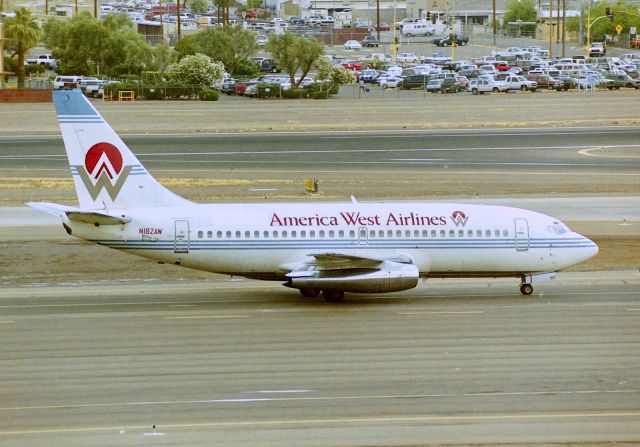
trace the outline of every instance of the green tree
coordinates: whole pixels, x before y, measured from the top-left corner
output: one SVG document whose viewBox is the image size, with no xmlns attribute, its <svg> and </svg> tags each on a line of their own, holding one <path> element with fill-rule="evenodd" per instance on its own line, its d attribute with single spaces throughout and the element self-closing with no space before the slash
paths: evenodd
<svg viewBox="0 0 640 447">
<path fill-rule="evenodd" d="M 159 72 L 161 76 L 167 69 L 170 64 L 175 60 L 176 52 L 170 47 L 165 43 L 163 43 L 152 49 L 152 55 L 151 68 Z"/>
<path fill-rule="evenodd" d="M 169 77 L 175 81 L 185 83 L 192 86 L 207 88 L 221 84 L 224 76 L 224 67 L 221 62 L 214 61 L 208 56 L 201 54 L 197 54 L 184 57 L 179 61 L 172 65 L 169 71 Z"/>
<path fill-rule="evenodd" d="M 270 52 L 278 63 L 289 75 L 291 84 L 298 87 L 302 81 L 324 53 L 323 47 L 316 39 L 308 39 L 288 32 L 279 35 L 271 36 L 264 48 Z M 298 70 L 301 74 L 297 82 L 295 80 Z"/>
<path fill-rule="evenodd" d="M 20 8 L 15 11 L 15 17 L 9 17 L 4 20 L 5 30 L 5 37 L 9 39 L 8 50 L 13 53 L 12 58 L 17 56 L 17 63 L 16 61 L 18 80 L 18 88 L 23 88 L 25 79 L 25 56 L 28 50 L 35 47 L 39 42 L 42 35 L 42 31 L 31 15 L 31 11 L 25 8 Z"/>
<path fill-rule="evenodd" d="M 194 34 L 183 37 L 177 44 L 175 48 L 179 58 L 198 53 L 204 54 L 215 60 L 221 61 L 230 73 L 236 74 L 240 68 L 259 48 L 253 32 L 243 29 L 240 25 L 235 27 L 209 28 Z"/>
<path fill-rule="evenodd" d="M 567 21 L 567 31 L 578 31 L 580 26 L 581 19 L 585 38 L 589 31 L 592 40 L 604 40 L 604 35 L 617 35 L 615 28 L 619 23 L 623 28 L 622 34 L 627 34 L 632 26 L 640 29 L 640 20 L 638 8 L 625 1 L 619 1 L 615 3 L 592 3 L 591 8 L 586 5 L 581 12 L 581 18 L 573 18 Z M 614 17 L 613 21 L 604 15 L 608 6 Z M 592 25 L 590 31 L 588 28 L 588 19 Z"/>
<path fill-rule="evenodd" d="M 509 23 L 518 21 L 527 22 L 531 22 L 535 23 L 537 20 L 537 12 L 535 7 L 531 0 L 509 0 L 505 6 L 505 12 L 503 20 L 503 28 L 509 28 Z M 522 25 L 519 29 L 526 32 L 531 32 L 535 30 L 535 24 L 531 25 Z"/>
<path fill-rule="evenodd" d="M 125 74 L 138 74 L 149 66 L 153 58 L 153 53 L 150 46 L 135 29 L 131 20 L 124 14 L 110 15 L 103 21 L 99 21 L 86 11 L 68 20 L 53 18 L 45 22 L 45 44 L 52 49 L 53 54 L 59 61 L 58 71 L 64 74 L 92 75 L 99 74 L 106 74 L 112 76 L 119 76 Z"/>
<path fill-rule="evenodd" d="M 202 14 L 207 12 L 208 8 L 208 0 L 189 0 L 188 3 L 191 13 L 198 14 Z"/>
<path fill-rule="evenodd" d="M 320 58 L 316 66 L 316 81 L 327 83 L 341 85 L 347 84 L 355 82 L 356 78 L 353 72 L 340 66 L 334 66 L 330 61 L 325 58 Z"/>
</svg>

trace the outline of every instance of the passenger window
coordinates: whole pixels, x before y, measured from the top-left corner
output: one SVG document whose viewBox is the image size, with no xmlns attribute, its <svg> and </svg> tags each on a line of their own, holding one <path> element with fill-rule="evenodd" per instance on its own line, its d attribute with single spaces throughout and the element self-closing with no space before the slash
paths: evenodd
<svg viewBox="0 0 640 447">
<path fill-rule="evenodd" d="M 312 229 L 309 233 L 310 238 L 314 238 L 315 236 L 315 231 L 313 230 Z"/>
<path fill-rule="evenodd" d="M 306 231 L 304 230 L 303 229 L 300 233 L 300 237 L 302 238 L 306 238 Z"/>
<path fill-rule="evenodd" d="M 340 238 L 343 238 L 344 236 L 344 230 L 339 230 L 339 234 L 338 232 Z"/>
<path fill-rule="evenodd" d="M 229 238 L 233 237 L 232 236 L 232 232 L 231 231 L 227 231 L 226 233 L 226 237 Z"/>
<path fill-rule="evenodd" d="M 423 238 L 427 238 L 428 236 L 428 231 L 426 230 L 422 230 L 422 236 Z"/>
<path fill-rule="evenodd" d="M 431 237 L 434 238 L 435 238 L 437 234 L 436 230 L 431 230 Z"/>
<path fill-rule="evenodd" d="M 350 230 L 349 233 L 349 237 L 351 238 L 355 238 L 355 232 L 354 230 Z"/>
<path fill-rule="evenodd" d="M 387 233 L 387 237 L 389 238 L 393 238 L 393 232 L 392 230 L 388 230 Z"/>
<path fill-rule="evenodd" d="M 449 230 L 449 237 L 451 237 L 451 238 L 455 236 L 455 231 L 453 230 Z"/>
<path fill-rule="evenodd" d="M 324 238 L 325 236 L 325 232 L 324 230 L 320 230 L 319 232 L 319 236 L 320 238 Z"/>
<path fill-rule="evenodd" d="M 250 234 L 251 234 L 250 231 L 245 231 L 245 238 L 247 238 L 247 239 L 251 237 Z"/>
<path fill-rule="evenodd" d="M 204 234 L 203 231 L 198 231 L 197 234 L 198 238 L 203 238 Z"/>
<path fill-rule="evenodd" d="M 467 235 L 469 237 L 473 237 L 473 230 L 468 230 Z"/>
<path fill-rule="evenodd" d="M 440 230 L 440 237 L 444 237 L 443 238 L 447 235 L 446 234 L 445 230 Z"/>
<path fill-rule="evenodd" d="M 254 231 L 254 238 L 258 239 L 260 234 L 259 231 Z"/>
<path fill-rule="evenodd" d="M 223 235 L 222 231 L 217 231 L 216 235 L 218 239 L 219 238 L 222 238 L 222 233 Z"/>
<path fill-rule="evenodd" d="M 478 238 L 479 237 L 482 237 L 482 230 L 477 230 L 476 234 Z"/>
<path fill-rule="evenodd" d="M 238 238 L 242 237 L 241 236 L 241 232 L 240 231 L 236 231 L 235 233 L 235 237 Z"/>
<path fill-rule="evenodd" d="M 212 231 L 208 231 L 207 234 L 207 238 L 211 238 L 213 237 L 213 233 Z"/>
<path fill-rule="evenodd" d="M 282 231 L 282 236 L 283 238 L 287 238 L 288 237 L 288 233 L 285 229 L 285 231 Z"/>
<path fill-rule="evenodd" d="M 405 236 L 406 238 L 410 238 L 411 236 L 411 230 L 405 230 Z"/>
<path fill-rule="evenodd" d="M 278 236 L 278 231 L 275 231 L 275 229 L 272 233 L 274 238 L 277 238 Z"/>
<path fill-rule="evenodd" d="M 293 230 L 292 229 L 291 236 L 292 238 L 296 238 L 297 234 L 297 231 Z"/>
<path fill-rule="evenodd" d="M 486 230 L 486 231 L 485 233 L 487 237 L 491 237 L 491 230 Z"/>
<path fill-rule="evenodd" d="M 460 237 L 464 237 L 464 230 L 459 230 L 458 235 Z"/>
<path fill-rule="evenodd" d="M 375 230 L 370 230 L 369 234 L 371 238 L 375 238 L 376 233 Z"/>
<path fill-rule="evenodd" d="M 401 238 L 402 234 L 401 230 L 396 230 L 396 236 L 397 238 Z"/>
<path fill-rule="evenodd" d="M 378 237 L 380 238 L 384 238 L 384 230 L 379 230 L 378 233 Z"/>
<path fill-rule="evenodd" d="M 335 237 L 335 232 L 334 230 L 330 230 L 329 233 L 329 237 L 331 238 Z"/>
<path fill-rule="evenodd" d="M 508 230 L 504 229 L 506 230 L 503 230 L 503 237 L 508 237 L 509 233 L 508 234 Z"/>
<path fill-rule="evenodd" d="M 269 236 L 269 231 L 263 231 L 263 236 L 264 238 L 268 238 Z"/>
<path fill-rule="evenodd" d="M 494 232 L 495 237 L 500 237 L 500 231 L 496 229 Z"/>
</svg>

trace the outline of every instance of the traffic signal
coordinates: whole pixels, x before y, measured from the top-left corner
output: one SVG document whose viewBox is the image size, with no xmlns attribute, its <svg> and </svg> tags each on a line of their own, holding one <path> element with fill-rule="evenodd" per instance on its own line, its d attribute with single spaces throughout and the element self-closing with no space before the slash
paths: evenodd
<svg viewBox="0 0 640 447">
<path fill-rule="evenodd" d="M 614 15 L 611 10 L 610 7 L 606 7 L 605 10 L 605 16 L 607 16 L 613 23 Z"/>
</svg>

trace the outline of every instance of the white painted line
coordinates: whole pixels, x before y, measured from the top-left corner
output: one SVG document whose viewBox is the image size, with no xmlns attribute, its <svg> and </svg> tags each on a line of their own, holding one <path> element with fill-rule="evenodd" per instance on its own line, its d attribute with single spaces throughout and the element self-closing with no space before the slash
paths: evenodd
<svg viewBox="0 0 640 447">
<path fill-rule="evenodd" d="M 315 390 L 299 389 L 292 389 L 290 390 L 265 390 L 253 391 L 254 393 L 265 394 L 289 394 L 304 393 L 308 393 L 315 392 Z"/>
<path fill-rule="evenodd" d="M 397 312 L 396 315 L 447 315 L 468 314 L 483 314 L 483 311 L 426 311 L 424 312 Z"/>
<path fill-rule="evenodd" d="M 224 319 L 245 318 L 249 318 L 249 315 L 218 315 L 214 316 L 183 316 L 169 317 L 165 317 L 165 319 L 170 320 L 177 320 L 200 319 Z"/>
<path fill-rule="evenodd" d="M 17 321 L 9 320 L 0 320 L 0 324 L 11 324 L 16 322 Z"/>
</svg>

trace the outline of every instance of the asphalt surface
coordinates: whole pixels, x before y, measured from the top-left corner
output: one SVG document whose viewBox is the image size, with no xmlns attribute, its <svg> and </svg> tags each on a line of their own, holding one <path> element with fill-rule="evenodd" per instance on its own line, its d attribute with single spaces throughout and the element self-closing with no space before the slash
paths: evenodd
<svg viewBox="0 0 640 447">
<path fill-rule="evenodd" d="M 305 177 L 318 178 L 321 193 L 316 198 L 341 200 L 353 193 L 362 200 L 391 199 L 491 198 L 497 196 L 542 196 L 622 194 L 638 195 L 640 178 L 639 132 L 637 127 L 564 128 L 550 129 L 508 129 L 341 132 L 235 134 L 125 135 L 125 140 L 149 170 L 174 192 L 199 201 L 251 200 L 308 200 L 303 188 Z M 62 142 L 58 136 L 22 138 L 12 137 L 0 138 L 0 191 L 6 191 L 0 199 L 2 205 L 11 205 L 33 200 L 75 202 L 75 195 Z"/>
<path fill-rule="evenodd" d="M 530 299 L 520 296 L 515 281 L 428 281 L 413 291 L 374 297 L 349 296 L 343 305 L 328 305 L 320 300 L 309 300 L 277 285 L 253 282 L 213 281 L 201 283 L 1 289 L 0 296 L 2 343 L 0 347 L 1 445 L 274 445 L 420 445 L 512 442 L 521 444 L 551 442 L 640 441 L 640 358 L 637 353 L 640 336 L 640 277 L 637 272 L 567 274 L 557 282 L 541 285 Z"/>
<path fill-rule="evenodd" d="M 537 285 L 533 297 L 522 298 L 515 280 L 429 281 L 410 291 L 380 296 L 350 296 L 338 307 L 306 298 L 277 284 L 222 279 L 209 275 L 181 277 L 143 260 L 66 238 L 55 227 L 14 205 L 30 200 L 75 201 L 51 105 L 0 105 L 0 196 L 6 206 L 0 212 L 0 278 L 0 446 L 161 445 L 492 445 L 576 445 L 603 446 L 640 444 L 639 271 L 565 272 L 554 282 Z M 637 92 L 598 92 L 591 96 L 545 93 L 483 96 L 420 98 L 414 98 L 281 103 L 228 99 L 218 103 L 95 104 L 165 185 L 196 200 L 343 200 L 351 192 L 364 199 L 453 199 L 517 202 L 553 210 L 576 219 L 573 223 L 636 242 L 638 169 L 636 116 Z M 310 197 L 300 190 L 306 176 L 319 176 L 322 194 Z M 635 245 L 620 245 L 630 264 L 639 260 Z"/>
</svg>

